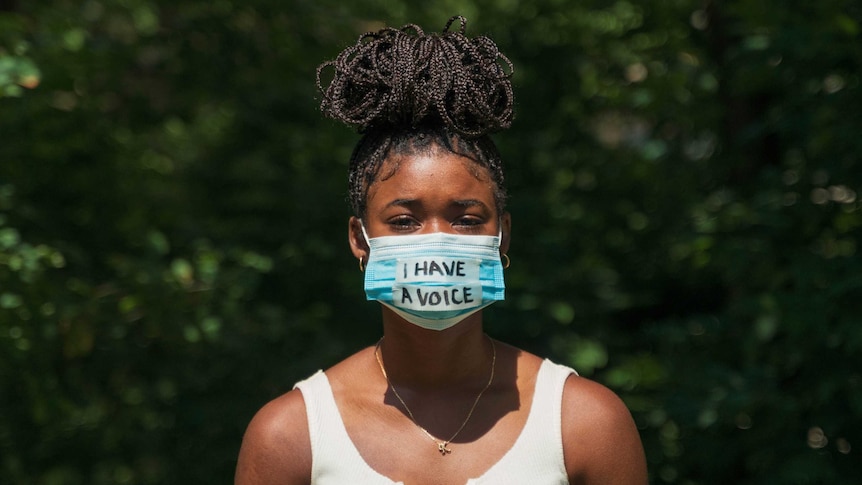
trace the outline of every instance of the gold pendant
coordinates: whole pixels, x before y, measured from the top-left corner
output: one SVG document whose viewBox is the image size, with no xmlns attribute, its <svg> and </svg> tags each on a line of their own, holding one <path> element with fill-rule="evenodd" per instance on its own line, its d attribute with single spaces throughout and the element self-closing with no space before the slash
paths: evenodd
<svg viewBox="0 0 862 485">
<path fill-rule="evenodd" d="M 444 441 L 440 441 L 439 443 L 438 441 L 438 450 L 441 454 L 445 456 L 447 454 L 451 453 L 451 449 L 447 448 L 448 442 Z"/>
</svg>

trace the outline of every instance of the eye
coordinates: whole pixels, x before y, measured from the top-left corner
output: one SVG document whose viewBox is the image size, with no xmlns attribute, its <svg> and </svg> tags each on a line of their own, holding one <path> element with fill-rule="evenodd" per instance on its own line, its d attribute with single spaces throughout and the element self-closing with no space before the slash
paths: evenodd
<svg viewBox="0 0 862 485">
<path fill-rule="evenodd" d="M 468 231 L 480 231 L 482 227 L 486 222 L 484 218 L 473 215 L 463 215 L 454 221 L 453 226 Z"/>
<path fill-rule="evenodd" d="M 410 231 L 414 230 L 419 227 L 419 222 L 407 215 L 400 215 L 389 219 L 387 223 L 392 230 L 398 232 L 403 232 Z"/>
<path fill-rule="evenodd" d="M 484 221 L 474 216 L 463 216 L 456 220 L 455 223 L 457 225 L 461 225 L 470 226 L 475 225 L 482 224 Z"/>
</svg>

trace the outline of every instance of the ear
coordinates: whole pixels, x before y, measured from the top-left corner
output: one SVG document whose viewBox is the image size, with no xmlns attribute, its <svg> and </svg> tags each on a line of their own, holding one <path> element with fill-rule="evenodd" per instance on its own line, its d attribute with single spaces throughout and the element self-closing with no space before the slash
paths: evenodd
<svg viewBox="0 0 862 485">
<path fill-rule="evenodd" d="M 501 254 L 507 253 L 509 249 L 511 238 L 511 216 L 509 212 L 504 212 L 500 218 L 501 230 L 501 239 L 500 250 Z"/>
<path fill-rule="evenodd" d="M 357 217 L 353 216 L 349 218 L 348 231 L 348 240 L 351 251 L 356 258 L 362 260 L 367 263 L 370 250 L 363 234 L 361 220 Z"/>
</svg>

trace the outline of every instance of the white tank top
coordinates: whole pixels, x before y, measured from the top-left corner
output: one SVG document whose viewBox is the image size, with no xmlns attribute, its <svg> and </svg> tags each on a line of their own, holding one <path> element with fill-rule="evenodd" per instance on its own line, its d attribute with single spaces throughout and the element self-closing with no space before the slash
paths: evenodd
<svg viewBox="0 0 862 485">
<path fill-rule="evenodd" d="M 564 462 L 561 426 L 561 408 L 563 388 L 567 377 L 576 372 L 569 368 L 544 360 L 537 375 L 533 400 L 524 428 L 514 444 L 503 457 L 482 475 L 468 480 L 465 485 L 558 485 L 569 484 Z M 312 454 L 312 485 L 337 485 L 352 484 L 375 485 L 403 485 L 403 482 L 396 482 L 377 472 L 366 463 L 350 439 L 337 408 L 327 377 L 321 370 L 309 378 L 296 384 L 302 393 L 306 406 Z"/>
</svg>

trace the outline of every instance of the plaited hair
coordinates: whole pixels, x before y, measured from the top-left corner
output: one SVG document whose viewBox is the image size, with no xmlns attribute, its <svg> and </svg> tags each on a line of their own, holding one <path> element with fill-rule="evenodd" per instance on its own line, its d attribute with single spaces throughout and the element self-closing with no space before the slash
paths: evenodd
<svg viewBox="0 0 862 485">
<path fill-rule="evenodd" d="M 334 60 L 323 63 L 317 69 L 317 85 L 322 94 L 321 109 L 325 115 L 357 129 L 362 136 L 351 156 L 349 172 L 349 197 L 354 214 L 365 217 L 368 188 L 377 179 L 382 165 L 390 156 L 424 153 L 440 148 L 470 159 L 488 169 L 495 186 L 495 202 L 499 211 L 503 210 L 505 199 L 502 160 L 489 134 L 509 127 L 513 118 L 512 64 L 491 39 L 481 36 L 470 39 L 465 34 L 467 20 L 457 15 L 449 20 L 441 33 L 425 34 L 420 27 L 410 24 L 399 29 L 389 28 L 363 34 L 354 45 L 346 48 Z M 321 78 L 328 67 L 335 70 L 327 85 Z M 448 30 L 455 20 L 460 20 L 460 30 Z"/>
</svg>

